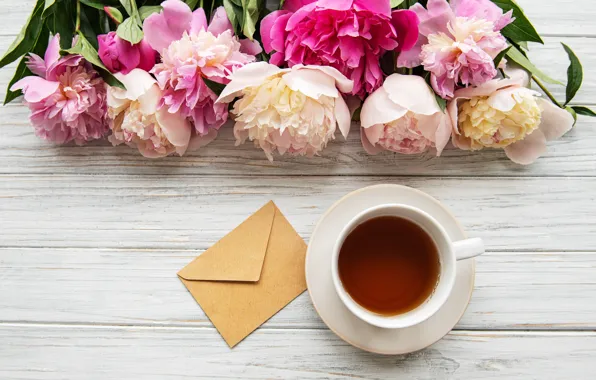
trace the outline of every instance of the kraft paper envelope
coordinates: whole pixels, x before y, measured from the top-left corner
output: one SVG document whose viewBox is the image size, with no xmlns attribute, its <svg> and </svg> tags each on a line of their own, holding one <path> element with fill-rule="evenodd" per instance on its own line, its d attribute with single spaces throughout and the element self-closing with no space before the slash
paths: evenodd
<svg viewBox="0 0 596 380">
<path fill-rule="evenodd" d="M 304 269 L 306 244 L 281 213 L 274 203 L 270 201 L 227 235 L 177 273 L 179 277 L 230 347 L 233 347 L 304 291 L 306 287 Z"/>
</svg>

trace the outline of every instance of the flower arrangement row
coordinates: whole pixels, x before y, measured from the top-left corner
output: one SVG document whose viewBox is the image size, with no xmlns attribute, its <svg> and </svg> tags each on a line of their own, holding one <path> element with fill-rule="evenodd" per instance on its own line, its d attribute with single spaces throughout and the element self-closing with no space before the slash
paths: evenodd
<svg viewBox="0 0 596 380">
<path fill-rule="evenodd" d="M 7 91 L 5 104 L 22 95 L 31 112 L 30 120 L 38 137 L 60 144 L 73 141 L 78 144 L 105 137 L 114 145 L 124 144 L 137 149 L 145 157 L 163 157 L 199 149 L 214 140 L 229 117 L 234 121 L 233 130 L 238 145 L 250 139 L 271 161 L 276 154 L 319 156 L 337 131 L 347 138 L 353 120 L 359 121 L 363 148 L 372 155 L 385 150 L 409 155 L 431 151 L 439 156 L 449 142 L 463 150 L 502 149 L 514 163 L 529 164 L 545 152 L 548 141 L 557 139 L 572 128 L 578 115 L 596 116 L 592 109 L 569 105 L 582 84 L 582 66 L 570 47 L 562 45 L 569 57 L 565 100 L 557 100 L 544 84 L 564 85 L 541 72 L 528 58 L 528 43 L 544 43 L 520 7 L 512 0 L 375 0 L 287 0 L 275 5 L 278 10 L 267 10 L 263 0 L 141 0 L 37 0 L 28 22 L 0 61 L 0 67 L 21 59 Z M 543 91 L 531 90 L 531 83 Z"/>
</svg>

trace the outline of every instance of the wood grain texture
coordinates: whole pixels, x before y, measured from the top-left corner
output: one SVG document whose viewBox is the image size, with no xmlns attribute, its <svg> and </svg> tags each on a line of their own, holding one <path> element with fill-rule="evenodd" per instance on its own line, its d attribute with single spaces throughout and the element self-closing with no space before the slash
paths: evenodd
<svg viewBox="0 0 596 380">
<path fill-rule="evenodd" d="M 66 176 L 21 175 L 17 176 L 0 176 L 0 225 L 3 235 L 0 247 L 58 247 L 184 249 L 206 249 L 268 201 L 273 199 L 301 236 L 307 240 L 315 224 L 324 211 L 342 196 L 361 187 L 383 183 L 407 185 L 429 193 L 444 203 L 459 219 L 470 235 L 484 238 L 489 249 L 520 251 L 591 251 L 596 245 L 596 178 L 457 178 L 379 177 L 273 176 L 256 179 L 250 176 L 225 177 L 221 176 Z"/>
<path fill-rule="evenodd" d="M 189 250 L 166 250 L 64 249 L 32 249 L 0 248 L 0 322 L 19 322 L 134 325 L 154 326 L 211 327 L 210 322 L 174 274 L 201 252 Z M 593 274 L 596 263 L 596 253 L 491 252 L 477 259 L 475 289 L 471 303 L 456 329 L 558 330 L 596 330 L 596 305 L 592 300 L 596 298 L 596 279 Z M 303 328 L 326 329 L 317 315 L 305 292 L 265 324 L 262 328 Z"/>
<path fill-rule="evenodd" d="M 549 378 L 592 379 L 594 366 L 593 359 L 596 354 L 596 334 L 591 332 L 546 334 L 536 333 L 452 332 L 439 342 L 423 351 L 403 356 L 382 356 L 365 353 L 345 343 L 328 330 L 259 330 L 231 351 L 213 329 L 191 328 L 98 327 L 78 326 L 2 325 L 0 329 L 0 360 L 5 363 L 0 369 L 0 377 L 8 379 L 22 379 L 49 380 L 83 378 L 87 380 L 104 379 L 183 379 L 190 378 L 213 379 L 326 379 L 456 379 Z"/>
</svg>

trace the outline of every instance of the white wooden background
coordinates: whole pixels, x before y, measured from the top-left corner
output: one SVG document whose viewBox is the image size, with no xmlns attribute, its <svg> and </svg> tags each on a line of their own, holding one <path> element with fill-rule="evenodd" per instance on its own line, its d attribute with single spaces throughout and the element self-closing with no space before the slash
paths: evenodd
<svg viewBox="0 0 596 380">
<path fill-rule="evenodd" d="M 501 152 L 490 151 L 474 154 L 451 150 L 438 159 L 427 156 L 365 155 L 355 128 L 347 142 L 332 143 L 320 159 L 280 159 L 271 163 L 249 144 L 235 149 L 229 128 L 215 142 L 197 154 L 151 161 L 128 148 L 99 143 L 84 147 L 55 147 L 36 138 L 27 120 L 28 110 L 17 103 L 0 108 L 0 379 L 181 379 L 186 378 L 319 379 L 360 378 L 423 379 L 466 378 L 589 379 L 596 371 L 596 119 L 580 118 L 575 129 L 549 147 L 548 154 L 530 168 L 512 165 Z M 485 238 L 489 252 L 477 261 L 476 287 L 468 311 L 452 333 L 426 350 L 405 356 L 378 356 L 354 349 L 330 332 L 318 317 L 305 293 L 234 349 L 230 351 L 174 273 L 267 201 L 273 199 L 307 242 L 317 218 L 339 197 L 360 187 L 381 183 L 405 184 L 426 191 L 446 204 L 460 219 L 470 235 Z M 532 57 L 543 70 L 559 79 L 565 79 L 566 57 L 558 41 L 571 45 L 585 65 L 585 83 L 575 102 L 596 105 L 596 3 L 588 0 L 518 0 L 545 38 L 545 46 L 532 45 Z M 0 52 L 6 49 L 30 12 L 33 0 L 2 0 L 0 19 Z M 1 98 L 12 71 L 0 70 Z M 561 99 L 565 91 L 559 87 L 554 93 Z"/>
</svg>

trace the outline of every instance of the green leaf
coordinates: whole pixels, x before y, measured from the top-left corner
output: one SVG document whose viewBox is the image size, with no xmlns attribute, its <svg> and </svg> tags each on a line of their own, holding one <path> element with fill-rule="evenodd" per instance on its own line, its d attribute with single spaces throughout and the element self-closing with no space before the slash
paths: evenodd
<svg viewBox="0 0 596 380">
<path fill-rule="evenodd" d="M 162 6 L 156 5 L 158 6 L 142 6 L 139 10 L 139 14 L 142 20 L 144 20 L 149 16 L 154 13 L 158 13 L 159 12 L 163 9 Z"/>
<path fill-rule="evenodd" d="M 447 104 L 446 100 L 441 97 L 435 93 L 434 93 L 436 101 L 442 111 L 445 112 L 445 111 Z"/>
<path fill-rule="evenodd" d="M 129 17 L 122 23 L 117 27 L 116 33 L 120 38 L 130 42 L 130 43 L 135 44 L 139 43 L 143 38 L 143 33 L 141 29 L 134 19 L 133 17 Z"/>
<path fill-rule="evenodd" d="M 135 8 L 136 7 L 136 3 L 135 0 L 119 0 L 121 4 L 124 8 L 128 14 L 129 16 L 133 16 L 133 3 Z"/>
<path fill-rule="evenodd" d="M 83 58 L 92 64 L 97 68 L 104 79 L 108 84 L 112 86 L 116 86 L 124 88 L 123 84 L 114 77 L 103 64 L 100 59 L 97 51 L 86 39 L 84 35 L 79 31 L 77 42 L 72 48 L 61 51 L 61 54 L 75 54 L 83 56 Z"/>
<path fill-rule="evenodd" d="M 4 106 L 10 102 L 21 95 L 22 95 L 22 90 L 12 91 L 9 89 L 18 81 L 26 76 L 33 75 L 26 65 L 28 58 L 27 56 L 24 56 L 19 63 L 11 80 L 8 85 L 4 102 Z M 43 56 L 48 45 L 49 39 L 49 31 L 47 28 L 43 28 L 36 41 L 31 52 L 40 56 Z"/>
<path fill-rule="evenodd" d="M 533 75 L 542 80 L 549 83 L 554 84 L 563 85 L 562 83 L 550 77 L 544 73 L 531 63 L 528 58 L 523 55 L 515 46 L 512 46 L 510 50 L 506 54 L 506 56 L 516 63 L 518 64 L 528 71 Z"/>
<path fill-rule="evenodd" d="M 86 10 L 82 7 L 80 11 L 80 30 L 86 38 L 92 45 L 96 50 L 98 47 L 97 34 L 95 30 L 93 25 L 90 20 Z M 97 11 L 86 8 L 92 11 L 91 17 L 95 17 L 95 21 L 97 21 Z"/>
<path fill-rule="evenodd" d="M 223 5 L 227 15 L 234 29 L 236 35 L 238 35 L 242 28 L 243 22 L 243 14 L 241 6 L 234 4 L 232 0 L 223 0 Z"/>
<path fill-rule="evenodd" d="M 280 10 L 282 9 L 285 2 L 285 0 L 280 0 L 280 3 L 278 9 Z"/>
<path fill-rule="evenodd" d="M 205 83 L 215 94 L 219 96 L 222 92 L 226 85 L 215 82 L 210 80 L 206 78 L 203 78 L 203 79 Z"/>
<path fill-rule="evenodd" d="M 29 18 L 17 36 L 4 55 L 0 60 L 0 69 L 8 64 L 13 62 L 30 51 L 41 31 L 43 24 L 41 20 L 44 7 L 44 0 L 38 0 Z"/>
<path fill-rule="evenodd" d="M 565 43 L 561 43 L 563 47 L 568 55 L 570 62 L 570 64 L 567 70 L 567 75 L 566 98 L 565 105 L 567 105 L 575 96 L 577 92 L 581 86 L 583 79 L 583 69 L 581 63 L 573 51 Z"/>
<path fill-rule="evenodd" d="M 515 20 L 504 28 L 501 31 L 503 35 L 517 42 L 524 41 L 535 42 L 543 44 L 544 42 L 522 10 L 514 0 L 491 0 L 505 12 L 513 9 L 513 16 Z"/>
<path fill-rule="evenodd" d="M 198 0 L 184 0 L 185 3 L 193 10 L 195 9 L 198 3 Z"/>
<path fill-rule="evenodd" d="M 495 58 L 494 61 L 494 67 L 497 69 L 503 58 L 511 48 L 511 46 L 509 46 L 498 54 Z"/>
<path fill-rule="evenodd" d="M 46 25 L 52 34 L 60 34 L 60 47 L 63 49 L 67 49 L 72 46 L 72 42 L 75 32 L 75 16 L 76 18 L 75 9 L 66 1 L 60 1 L 54 5 L 52 14 L 46 18 Z"/>
<path fill-rule="evenodd" d="M 243 18 L 242 30 L 243 34 L 251 40 L 253 40 L 253 37 L 256 30 L 256 26 L 259 19 L 260 8 L 259 7 L 259 0 L 242 0 Z"/>
<path fill-rule="evenodd" d="M 392 9 L 397 7 L 405 1 L 403 0 L 391 0 L 390 3 L 390 5 Z"/>
<path fill-rule="evenodd" d="M 80 0 L 81 3 L 93 8 L 100 10 L 102 10 L 107 6 L 111 6 L 113 7 L 118 5 L 120 1 L 116 0 Z"/>
<path fill-rule="evenodd" d="M 518 46 L 522 49 L 526 51 L 529 51 L 529 49 L 527 41 L 519 41 L 518 44 Z"/>
<path fill-rule="evenodd" d="M 574 125 L 575 125 L 577 121 L 577 115 L 576 111 L 572 108 L 566 105 L 565 110 L 571 114 L 574 120 L 573 126 Z"/>
<path fill-rule="evenodd" d="M 116 8 L 112 7 L 106 7 L 104 10 L 105 12 L 115 23 L 120 24 L 124 21 L 122 13 Z"/>
<path fill-rule="evenodd" d="M 51 13 L 51 12 L 50 8 L 55 4 L 56 0 L 45 0 L 44 5 L 43 14 L 42 12 L 42 17 L 46 17 L 47 15 L 47 14 Z"/>
<path fill-rule="evenodd" d="M 595 112 L 590 109 L 586 107 L 580 106 L 574 106 L 570 107 L 578 114 L 581 115 L 593 117 L 596 117 L 596 112 Z"/>
</svg>

